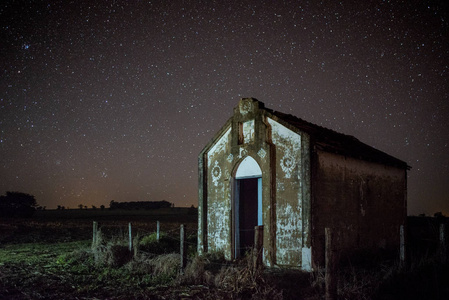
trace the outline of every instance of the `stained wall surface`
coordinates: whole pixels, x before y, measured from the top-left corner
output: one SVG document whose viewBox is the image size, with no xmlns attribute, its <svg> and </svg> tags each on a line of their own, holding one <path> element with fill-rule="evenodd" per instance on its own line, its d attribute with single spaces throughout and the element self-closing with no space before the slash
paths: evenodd
<svg viewBox="0 0 449 300">
<path fill-rule="evenodd" d="M 271 127 L 271 140 L 275 147 L 276 154 L 274 160 L 276 178 L 276 230 L 275 234 L 276 240 L 276 264 L 280 265 L 301 266 L 301 258 L 303 244 L 302 237 L 302 194 L 301 187 L 308 183 L 300 181 L 304 180 L 301 175 L 302 166 L 301 151 L 301 135 L 291 130 L 270 118 L 266 118 Z"/>
<path fill-rule="evenodd" d="M 252 99 L 243 99 L 234 110 L 234 115 L 221 131 L 200 156 L 199 164 L 200 176 L 199 231 L 198 251 L 223 251 L 227 259 L 235 258 L 234 248 L 237 244 L 235 240 L 235 221 L 238 217 L 235 206 L 235 173 L 242 161 L 247 157 L 251 157 L 261 169 L 261 215 L 264 228 L 263 239 L 263 263 L 268 266 L 282 266 L 301 267 L 310 271 L 311 261 L 310 232 L 310 167 L 309 136 L 292 127 L 263 109 L 259 109 L 259 102 Z"/>
<path fill-rule="evenodd" d="M 284 114 L 265 109 L 263 103 L 251 98 L 244 98 L 234 110 L 234 114 L 199 155 L 199 207 L 198 252 L 223 251 L 227 259 L 233 259 L 240 255 L 238 251 L 239 238 L 236 234 L 239 202 L 236 197 L 237 183 L 236 174 L 251 174 L 250 170 L 239 170 L 239 166 L 245 158 L 252 157 L 252 163 L 260 167 L 258 193 L 260 197 L 257 207 L 253 206 L 263 226 L 263 261 L 266 266 L 297 267 L 308 271 L 324 265 L 324 229 L 329 226 L 335 234 L 334 244 L 341 255 L 348 257 L 356 251 L 381 249 L 394 252 L 399 250 L 399 227 L 406 222 L 406 164 L 367 146 L 362 147 L 365 156 L 375 158 L 377 163 L 338 154 L 342 149 L 352 155 L 356 154 L 353 150 L 363 144 L 356 140 Z M 391 162 L 399 162 L 400 168 L 378 162 L 384 158 Z M 345 147 L 348 142 L 353 143 L 356 147 Z"/>
<path fill-rule="evenodd" d="M 334 245 L 342 260 L 350 259 L 350 255 L 354 253 L 373 252 L 381 249 L 393 253 L 398 253 L 400 239 L 399 235 L 400 225 L 405 225 L 406 219 L 406 171 L 403 169 L 370 162 L 322 151 L 317 151 L 313 175 L 312 221 L 313 225 L 312 236 L 313 262 L 315 267 L 324 265 L 324 233 L 325 227 L 331 228 L 334 235 Z"/>
<path fill-rule="evenodd" d="M 229 155 L 230 151 L 231 133 L 231 127 L 229 127 L 216 143 L 207 153 L 207 183 L 207 211 L 205 215 L 207 218 L 207 230 L 208 234 L 207 241 L 207 247 L 216 251 L 222 251 L 226 254 L 228 259 L 230 259 L 231 245 L 230 246 L 231 236 L 231 186 L 230 181 L 231 165 L 226 159 Z"/>
</svg>

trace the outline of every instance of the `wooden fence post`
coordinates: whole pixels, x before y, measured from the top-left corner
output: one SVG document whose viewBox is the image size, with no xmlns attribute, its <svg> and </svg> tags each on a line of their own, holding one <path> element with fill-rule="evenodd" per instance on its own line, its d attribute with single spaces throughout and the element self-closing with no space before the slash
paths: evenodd
<svg viewBox="0 0 449 300">
<path fill-rule="evenodd" d="M 263 251 L 263 230 L 264 226 L 255 226 L 254 246 L 253 261 L 253 265 L 255 269 L 260 269 L 263 265 L 262 257 Z"/>
<path fill-rule="evenodd" d="M 93 221 L 93 231 L 92 244 L 92 248 L 95 248 L 97 245 L 97 239 L 98 223 L 95 221 Z"/>
<path fill-rule="evenodd" d="M 335 270 L 336 270 L 336 261 L 333 249 L 334 245 L 332 239 L 332 230 L 329 228 L 325 228 L 325 269 L 326 267 L 325 276 L 325 300 L 332 300 L 337 298 L 337 286 Z"/>
<path fill-rule="evenodd" d="M 440 224 L 440 229 L 439 233 L 440 239 L 440 246 L 441 260 L 444 262 L 446 260 L 447 256 L 447 251 L 446 232 L 446 227 L 444 223 Z"/>
<path fill-rule="evenodd" d="M 181 259 L 180 263 L 181 267 L 181 273 L 183 273 L 186 266 L 187 259 L 186 246 L 185 239 L 186 241 L 186 233 L 184 224 L 182 224 L 180 228 L 180 259 Z"/>
<path fill-rule="evenodd" d="M 405 246 L 406 248 L 405 242 L 405 238 L 404 225 L 400 225 L 400 265 L 403 266 L 405 265 L 406 255 L 406 251 Z"/>
<path fill-rule="evenodd" d="M 132 249 L 132 229 L 131 222 L 130 222 L 128 227 L 129 235 L 129 250 L 131 253 Z"/>
<path fill-rule="evenodd" d="M 156 237 L 158 242 L 160 239 L 160 223 L 161 222 L 157 221 L 157 236 Z"/>
</svg>

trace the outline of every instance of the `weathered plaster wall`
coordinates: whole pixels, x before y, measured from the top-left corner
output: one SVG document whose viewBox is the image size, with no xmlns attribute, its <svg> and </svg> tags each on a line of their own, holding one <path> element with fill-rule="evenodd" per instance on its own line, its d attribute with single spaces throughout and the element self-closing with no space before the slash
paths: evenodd
<svg viewBox="0 0 449 300">
<path fill-rule="evenodd" d="M 304 183 L 302 183 L 302 168 L 301 135 L 298 134 L 270 118 L 267 120 L 271 127 L 271 139 L 276 148 L 275 166 L 276 166 L 276 235 L 276 263 L 280 265 L 301 266 L 302 254 L 302 240 L 303 236 L 302 227 L 302 192 L 301 188 Z"/>
<path fill-rule="evenodd" d="M 239 105 L 234 110 L 232 136 L 232 144 L 231 153 L 233 157 L 232 163 L 234 167 L 233 172 L 235 172 L 241 162 L 245 157 L 250 156 L 257 162 L 262 171 L 262 222 L 264 227 L 263 240 L 263 263 L 270 266 L 274 260 L 274 249 L 275 237 L 271 234 L 272 220 L 272 190 L 271 188 L 273 179 L 270 168 L 273 145 L 268 137 L 267 126 L 264 122 L 264 111 L 259 106 L 261 103 L 250 98 L 240 100 Z"/>
<path fill-rule="evenodd" d="M 321 151 L 317 151 L 315 156 L 316 160 L 314 166 L 312 211 L 313 237 L 312 241 L 313 259 L 315 266 L 324 266 L 324 227 L 330 227 L 334 233 L 334 244 L 343 260 L 350 258 L 350 254 L 366 250 L 375 251 L 380 248 L 394 252 L 399 249 L 399 227 L 406 222 L 406 177 L 405 170 Z"/>
<path fill-rule="evenodd" d="M 228 123 L 204 149 L 199 158 L 199 216 L 198 249 L 199 253 L 214 251 L 223 251 L 227 259 L 233 259 L 235 243 L 234 236 L 234 218 L 239 217 L 234 215 L 233 205 L 234 179 L 235 174 L 240 164 L 246 157 L 251 156 L 257 163 L 262 171 L 262 220 L 264 227 L 264 263 L 270 265 L 271 258 L 274 252 L 271 246 L 274 241 L 270 235 L 271 217 L 271 178 L 270 167 L 271 145 L 266 142 L 266 126 L 262 121 L 263 111 L 259 109 L 259 102 L 252 99 L 243 99 L 234 110 L 234 114 Z"/>
<path fill-rule="evenodd" d="M 360 160 L 324 151 L 321 144 L 316 141 L 315 132 L 308 127 L 297 127 L 299 120 L 287 121 L 292 118 L 265 109 L 263 103 L 251 98 L 244 98 L 234 109 L 234 114 L 199 155 L 199 207 L 198 252 L 223 251 L 227 259 L 235 259 L 235 225 L 236 213 L 234 199 L 234 177 L 239 165 L 249 155 L 256 161 L 262 172 L 263 263 L 268 266 L 285 266 L 300 267 L 305 270 L 324 265 L 324 227 L 331 227 L 335 235 L 333 239 L 339 253 L 347 257 L 358 250 L 374 250 L 378 248 L 397 251 L 399 246 L 399 226 L 406 223 L 406 170 Z"/>
<path fill-rule="evenodd" d="M 231 128 L 230 126 L 221 137 L 210 149 L 207 153 L 207 171 L 205 175 L 208 183 L 207 188 L 207 230 L 208 234 L 207 239 L 208 249 L 216 251 L 223 251 L 229 260 L 230 259 L 231 247 L 231 228 L 230 224 L 231 220 L 231 193 L 230 178 L 231 166 L 229 160 L 231 136 Z"/>
<path fill-rule="evenodd" d="M 254 120 L 250 120 L 248 121 L 247 121 L 242 124 L 243 136 L 244 137 L 243 144 L 246 144 L 254 142 L 254 137 L 255 131 L 254 133 L 255 127 Z"/>
</svg>

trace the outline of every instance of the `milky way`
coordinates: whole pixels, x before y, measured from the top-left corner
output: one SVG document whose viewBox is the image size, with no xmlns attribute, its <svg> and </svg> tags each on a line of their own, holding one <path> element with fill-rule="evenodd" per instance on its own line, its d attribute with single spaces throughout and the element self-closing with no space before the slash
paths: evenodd
<svg viewBox="0 0 449 300">
<path fill-rule="evenodd" d="M 6 1 L 0 4 L 1 41 L 0 120 L 0 192 L 19 191 L 35 195 L 39 204 L 52 208 L 62 204 L 67 207 L 108 205 L 110 201 L 167 200 L 178 206 L 197 205 L 197 155 L 233 113 L 233 108 L 241 97 L 255 97 L 269 108 L 294 115 L 316 124 L 353 136 L 374 147 L 407 162 L 412 168 L 408 174 L 408 214 L 443 212 L 449 215 L 449 104 L 447 83 L 449 67 L 447 5 L 433 1 L 332 1 L 328 3 L 293 1 Z"/>
</svg>

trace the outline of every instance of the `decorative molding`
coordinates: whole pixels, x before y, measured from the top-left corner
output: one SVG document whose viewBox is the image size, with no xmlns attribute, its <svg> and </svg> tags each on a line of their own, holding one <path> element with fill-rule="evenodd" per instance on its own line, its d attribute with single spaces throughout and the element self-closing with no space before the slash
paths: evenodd
<svg viewBox="0 0 449 300">
<path fill-rule="evenodd" d="M 246 157 L 248 155 L 248 151 L 243 147 L 240 147 L 239 150 L 240 150 L 239 153 L 239 158 Z"/>
<path fill-rule="evenodd" d="M 291 151 L 286 151 L 285 155 L 281 158 L 280 163 L 281 167 L 285 174 L 286 179 L 287 178 L 291 178 L 292 172 L 296 162 L 295 161 L 295 157 L 293 157 L 290 152 Z"/>
<path fill-rule="evenodd" d="M 249 99 L 243 99 L 245 100 L 241 100 L 239 107 L 240 113 L 243 115 L 245 115 L 252 110 L 252 105 L 253 107 L 252 101 Z"/>
<path fill-rule="evenodd" d="M 265 158 L 267 153 L 266 152 L 262 147 L 257 153 L 259 157 L 261 157 L 263 159 Z"/>
<path fill-rule="evenodd" d="M 220 165 L 219 167 L 218 161 L 215 161 L 214 167 L 213 167 L 211 172 L 212 178 L 212 180 L 215 186 L 218 186 L 218 182 L 220 178 L 222 173 L 221 170 Z"/>
</svg>

